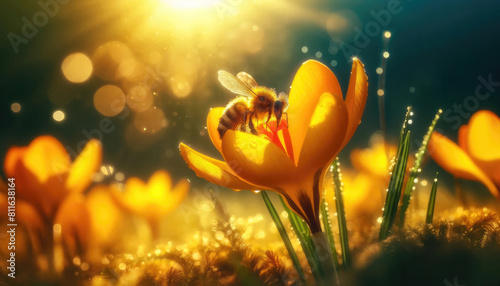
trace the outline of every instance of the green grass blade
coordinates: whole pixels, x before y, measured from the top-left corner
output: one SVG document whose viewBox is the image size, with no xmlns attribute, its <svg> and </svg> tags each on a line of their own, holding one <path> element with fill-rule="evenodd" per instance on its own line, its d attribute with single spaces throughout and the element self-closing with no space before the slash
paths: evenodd
<svg viewBox="0 0 500 286">
<path fill-rule="evenodd" d="M 334 263 L 335 269 L 339 269 L 339 264 L 336 250 L 334 240 L 333 231 L 332 233 L 331 223 L 327 208 L 327 204 L 323 196 L 323 201 L 321 205 L 321 211 L 323 223 L 324 228 L 329 242 L 332 254 L 333 261 Z"/>
<path fill-rule="evenodd" d="M 408 130 L 409 121 L 411 114 L 411 108 L 408 108 L 401 131 L 395 165 L 393 166 L 392 173 L 390 180 L 383 212 L 382 221 L 379 236 L 380 241 L 384 240 L 388 235 L 395 221 L 404 180 L 409 151 L 410 141 L 410 133 Z"/>
<path fill-rule="evenodd" d="M 289 254 L 293 264 L 298 274 L 301 281 L 305 284 L 305 276 L 296 253 L 295 252 L 289 237 L 281 220 L 277 212 L 267 194 L 265 191 L 261 191 L 262 197 L 277 228 L 282 239 Z"/>
<path fill-rule="evenodd" d="M 306 223 L 296 214 L 287 206 L 285 202 L 281 196 L 279 196 L 283 206 L 288 215 L 289 220 L 296 235 L 300 243 L 305 255 L 307 259 L 312 273 L 317 284 L 320 285 L 322 280 L 323 275 L 324 275 L 319 263 L 319 258 L 314 247 L 310 231 Z"/>
<path fill-rule="evenodd" d="M 343 186 L 340 179 L 340 164 L 337 159 L 333 162 L 332 166 L 334 186 L 336 207 L 337 211 L 337 217 L 338 223 L 341 248 L 342 252 L 343 268 L 346 269 L 350 268 L 351 264 L 350 252 L 349 248 L 348 237 L 345 214 L 342 192 L 343 192 Z"/>
<path fill-rule="evenodd" d="M 433 183 L 430 196 L 429 202 L 427 210 L 426 220 L 426 224 L 432 224 L 434 211 L 436 195 L 438 182 L 438 173 L 436 173 L 436 176 Z"/>
<path fill-rule="evenodd" d="M 429 127 L 427 132 L 419 149 L 415 156 L 415 161 L 414 165 L 411 169 L 409 179 L 406 185 L 403 197 L 403 203 L 400 212 L 399 225 L 401 228 L 404 224 L 405 219 L 405 215 L 410 203 L 411 197 L 415 188 L 415 184 L 421 171 L 421 167 L 423 159 L 427 150 L 427 146 L 430 139 L 437 123 L 442 113 L 441 108 L 435 116 L 434 119 Z"/>
</svg>

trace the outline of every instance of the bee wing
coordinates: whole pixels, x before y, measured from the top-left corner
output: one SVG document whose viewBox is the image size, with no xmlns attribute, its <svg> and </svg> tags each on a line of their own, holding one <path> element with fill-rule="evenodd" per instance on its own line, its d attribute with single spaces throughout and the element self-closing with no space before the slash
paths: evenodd
<svg viewBox="0 0 500 286">
<path fill-rule="evenodd" d="M 222 85 L 233 93 L 248 97 L 255 97 L 256 95 L 252 90 L 252 89 L 239 79 L 233 75 L 225 71 L 221 70 L 218 73 L 218 79 L 219 81 Z"/>
<path fill-rule="evenodd" d="M 245 72 L 240 72 L 235 76 L 239 79 L 246 85 L 250 88 L 254 88 L 258 86 L 258 85 L 254 78 L 249 74 Z"/>
</svg>

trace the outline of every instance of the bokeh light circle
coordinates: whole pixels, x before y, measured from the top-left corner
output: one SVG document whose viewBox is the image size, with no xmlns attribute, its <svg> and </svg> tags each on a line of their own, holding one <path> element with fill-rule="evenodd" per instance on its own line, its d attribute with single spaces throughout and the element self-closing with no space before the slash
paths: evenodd
<svg viewBox="0 0 500 286">
<path fill-rule="evenodd" d="M 114 116 L 120 113 L 124 109 L 126 102 L 126 98 L 124 93 L 119 87 L 112 85 L 105 85 L 98 89 L 94 95 L 94 105 L 98 112 L 106 116 Z"/>
<path fill-rule="evenodd" d="M 58 110 L 53 113 L 53 119 L 58 122 L 63 121 L 65 118 L 65 113 L 63 111 L 59 110 Z"/>
<path fill-rule="evenodd" d="M 135 115 L 134 122 L 135 127 L 142 133 L 153 134 L 157 132 L 163 128 L 167 126 L 167 121 L 162 110 L 156 107 L 150 109 L 142 112 L 139 112 Z"/>
<path fill-rule="evenodd" d="M 92 73 L 93 69 L 92 62 L 88 56 L 82 53 L 74 53 L 67 56 L 63 61 L 61 67 L 63 73 L 66 79 L 71 82 L 76 83 L 80 83 L 84 82 L 89 79 Z"/>
<path fill-rule="evenodd" d="M 21 111 L 21 105 L 19 103 L 15 102 L 16 103 L 12 103 L 11 106 L 11 111 L 15 113 L 17 113 Z"/>
<path fill-rule="evenodd" d="M 154 100 L 153 94 L 148 88 L 138 85 L 131 88 L 127 94 L 127 98 L 126 99 L 128 107 L 134 111 L 139 112 L 144 111 L 150 108 L 153 104 Z"/>
</svg>

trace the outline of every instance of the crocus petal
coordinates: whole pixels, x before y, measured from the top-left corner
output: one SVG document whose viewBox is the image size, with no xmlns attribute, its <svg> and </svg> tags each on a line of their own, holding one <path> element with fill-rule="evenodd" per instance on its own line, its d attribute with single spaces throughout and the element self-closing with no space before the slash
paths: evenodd
<svg viewBox="0 0 500 286">
<path fill-rule="evenodd" d="M 355 132 L 357 128 L 361 121 L 361 119 L 365 106 L 367 98 L 368 92 L 368 83 L 366 74 L 364 68 L 364 66 L 358 58 L 354 58 L 352 68 L 348 89 L 345 102 L 349 113 L 349 122 L 345 138 L 343 143 L 342 148 L 347 144 Z"/>
<path fill-rule="evenodd" d="M 12 177 L 16 174 L 16 170 L 18 166 L 19 163 L 21 163 L 22 158 L 27 148 L 25 147 L 10 147 L 5 157 L 4 164 L 4 170 L 7 176 Z"/>
<path fill-rule="evenodd" d="M 156 201 L 162 203 L 167 199 L 167 194 L 172 188 L 172 180 L 169 174 L 166 171 L 160 170 L 154 173 L 150 178 L 148 182 L 147 189 L 148 193 L 147 195 L 149 201 Z"/>
<path fill-rule="evenodd" d="M 458 144 L 464 151 L 468 153 L 468 144 L 467 140 L 469 129 L 469 125 L 464 125 L 460 126 L 458 134 Z"/>
<path fill-rule="evenodd" d="M 101 249 L 106 249 L 107 247 L 116 246 L 116 243 L 123 234 L 124 226 L 126 225 L 126 221 L 121 209 L 121 203 L 117 204 L 116 200 L 118 199 L 117 195 L 122 195 L 121 193 L 117 193 L 118 191 L 111 186 L 97 185 L 87 194 L 86 204 L 90 214 L 90 219 L 93 236 L 92 236 L 91 240 L 95 245 Z M 91 255 L 97 255 L 98 253 L 92 251 Z"/>
<path fill-rule="evenodd" d="M 267 186 L 271 188 L 280 186 L 290 180 L 296 179 L 296 168 L 294 164 L 284 151 L 268 140 L 264 138 L 250 134 L 238 131 L 228 130 L 222 141 L 222 149 L 225 160 L 229 165 L 235 174 L 247 181 L 257 185 Z"/>
<path fill-rule="evenodd" d="M 295 164 L 298 164 L 299 157 L 305 137 L 309 127 L 309 123 L 320 97 L 323 93 L 328 92 L 332 94 L 341 96 L 342 92 L 335 76 L 329 68 L 319 62 L 313 60 L 309 60 L 302 64 L 297 72 L 293 81 L 289 97 L 289 107 L 287 111 L 289 120 L 289 130 L 291 135 L 291 139 L 294 152 Z"/>
<path fill-rule="evenodd" d="M 58 140 L 51 136 L 39 136 L 32 141 L 28 147 L 23 157 L 23 163 L 37 178 L 42 183 L 47 182 L 52 177 L 57 177 L 61 181 L 64 179 L 63 174 L 67 172 L 71 164 L 69 156 L 65 148 Z"/>
<path fill-rule="evenodd" d="M 348 113 L 344 102 L 341 96 L 328 93 L 324 93 L 320 98 L 314 113 L 311 119 L 310 124 L 302 149 L 298 163 L 299 172 L 314 172 L 326 165 L 339 151 L 345 134 L 348 120 Z"/>
<path fill-rule="evenodd" d="M 125 187 L 125 191 L 122 195 L 123 195 L 123 202 L 126 208 L 134 211 L 141 210 L 146 207 L 147 201 L 146 195 L 146 191 L 148 186 L 140 179 L 135 177 L 132 177 L 126 180 Z"/>
<path fill-rule="evenodd" d="M 211 109 L 207 117 L 207 130 L 210 138 L 213 144 L 222 155 L 221 146 L 221 141 L 219 133 L 217 130 L 219 124 L 219 120 L 221 117 L 225 108 L 223 107 L 217 107 Z"/>
<path fill-rule="evenodd" d="M 469 123 L 469 130 L 467 140 L 468 151 L 473 160 L 479 165 L 484 172 L 500 186 L 500 118 L 496 116 L 493 112 L 487 111 L 477 111 L 472 117 Z"/>
<path fill-rule="evenodd" d="M 355 149 L 350 153 L 350 157 L 352 165 L 359 171 L 374 176 L 380 180 L 383 180 L 388 177 L 389 172 L 389 163 L 388 158 L 395 156 L 397 150 L 396 146 L 386 143 L 382 140 L 374 143 L 370 148 L 364 149 Z"/>
<path fill-rule="evenodd" d="M 248 190 L 257 190 L 261 188 L 245 182 L 235 175 L 231 168 L 226 163 L 204 155 L 181 143 L 179 147 L 182 155 L 184 159 L 192 170 L 200 177 L 205 179 L 212 183 L 225 187 L 237 190 L 247 189 Z"/>
<path fill-rule="evenodd" d="M 82 255 L 88 248 L 92 230 L 89 211 L 85 202 L 85 198 L 80 194 L 76 194 L 70 196 L 65 199 L 58 210 L 55 220 L 55 224 L 60 224 L 63 243 L 71 256 Z"/>
<path fill-rule="evenodd" d="M 33 204 L 37 209 L 42 211 L 47 217 L 52 218 L 55 210 L 66 194 L 66 190 L 64 185 L 70 165 L 70 158 L 63 146 L 58 140 L 50 136 L 39 136 L 32 141 L 29 146 L 22 148 L 12 147 L 6 157 L 5 167 L 7 173 L 12 173 L 12 176 L 16 177 L 17 191 L 19 198 L 27 201 Z"/>
<path fill-rule="evenodd" d="M 430 155 L 443 169 L 457 177 L 466 179 L 479 181 L 483 183 L 495 197 L 500 198 L 500 195 L 498 190 L 490 179 L 486 175 L 472 160 L 465 152 L 449 139 L 437 132 L 434 132 L 429 142 L 428 147 Z"/>
<path fill-rule="evenodd" d="M 86 189 L 91 182 L 92 175 L 98 170 L 101 165 L 102 155 L 102 148 L 101 143 L 97 140 L 92 139 L 88 142 L 83 150 L 74 162 L 72 166 L 68 177 L 66 183 L 66 188 L 71 192 L 75 193 L 79 193 Z"/>
</svg>

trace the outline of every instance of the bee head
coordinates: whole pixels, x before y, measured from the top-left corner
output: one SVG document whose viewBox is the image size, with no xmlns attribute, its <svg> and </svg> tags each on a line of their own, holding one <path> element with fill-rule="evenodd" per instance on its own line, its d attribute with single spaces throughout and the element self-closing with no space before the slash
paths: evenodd
<svg viewBox="0 0 500 286">
<path fill-rule="evenodd" d="M 281 124 L 280 123 L 281 118 L 285 110 L 287 109 L 288 105 L 288 99 L 286 94 L 285 93 L 281 93 L 278 95 L 278 99 L 274 102 L 273 111 L 277 121 L 277 125 Z"/>
</svg>

